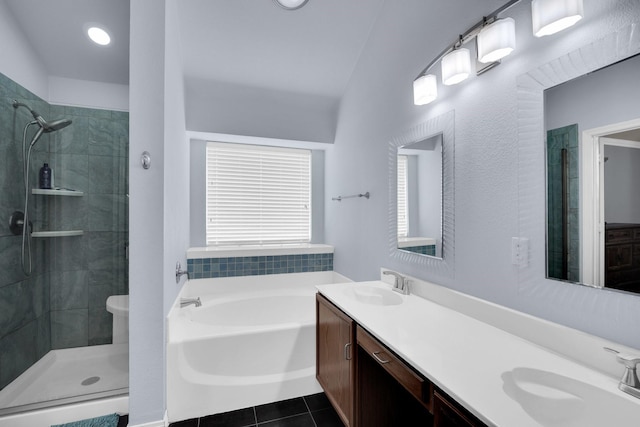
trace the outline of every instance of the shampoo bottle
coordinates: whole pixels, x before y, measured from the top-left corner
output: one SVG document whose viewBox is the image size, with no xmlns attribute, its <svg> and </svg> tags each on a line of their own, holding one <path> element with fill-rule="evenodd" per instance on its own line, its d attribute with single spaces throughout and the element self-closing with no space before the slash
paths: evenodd
<svg viewBox="0 0 640 427">
<path fill-rule="evenodd" d="M 52 170 L 49 168 L 48 163 L 44 163 L 43 167 L 40 169 L 39 176 L 39 187 L 42 189 L 51 189 L 52 185 Z"/>
</svg>

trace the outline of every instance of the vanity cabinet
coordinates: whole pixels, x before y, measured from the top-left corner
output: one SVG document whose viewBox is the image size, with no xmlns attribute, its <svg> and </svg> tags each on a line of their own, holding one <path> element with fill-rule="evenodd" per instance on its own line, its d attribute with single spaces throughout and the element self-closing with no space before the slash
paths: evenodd
<svg viewBox="0 0 640 427">
<path fill-rule="evenodd" d="M 356 374 L 357 379 L 356 410 L 358 425 L 364 427 L 377 427 L 400 426 L 407 427 L 432 426 L 432 407 L 433 387 L 431 383 L 416 372 L 385 346 L 361 327 L 357 326 L 356 336 L 358 347 Z"/>
<path fill-rule="evenodd" d="M 317 332 L 316 336 L 317 350 L 317 378 L 346 427 L 387 427 L 392 426 L 415 427 L 483 427 L 482 423 L 404 361 L 369 332 L 359 325 L 322 295 L 317 293 L 316 304 Z"/>
<path fill-rule="evenodd" d="M 483 427 L 486 425 L 480 421 L 441 391 L 437 390 L 434 394 L 434 427 Z"/>
<path fill-rule="evenodd" d="M 636 292 L 640 291 L 640 224 L 631 224 L 612 223 L 606 224 L 605 235 L 605 286 L 607 287 Z"/>
<path fill-rule="evenodd" d="M 317 293 L 316 298 L 316 378 L 324 390 L 326 395 L 346 427 L 355 427 L 355 352 L 353 346 L 355 339 L 355 322 L 321 295 Z"/>
</svg>

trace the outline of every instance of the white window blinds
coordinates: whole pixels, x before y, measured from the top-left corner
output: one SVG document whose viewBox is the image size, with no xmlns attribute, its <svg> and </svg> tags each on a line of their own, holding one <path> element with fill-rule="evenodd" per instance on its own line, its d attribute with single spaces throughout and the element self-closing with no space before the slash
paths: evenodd
<svg viewBox="0 0 640 427">
<path fill-rule="evenodd" d="M 408 231 L 408 208 L 407 185 L 407 156 L 397 156 L 397 214 L 398 236 L 401 237 L 407 237 Z"/>
<path fill-rule="evenodd" d="M 307 150 L 225 143 L 209 142 L 207 146 L 207 180 L 206 221 L 207 245 L 258 244 L 309 242 L 311 225 L 311 152 Z"/>
</svg>

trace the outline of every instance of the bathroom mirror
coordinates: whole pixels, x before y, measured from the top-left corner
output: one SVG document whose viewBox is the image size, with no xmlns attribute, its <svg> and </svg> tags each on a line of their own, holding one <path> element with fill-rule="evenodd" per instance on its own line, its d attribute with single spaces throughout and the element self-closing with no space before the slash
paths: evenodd
<svg viewBox="0 0 640 427">
<path fill-rule="evenodd" d="M 413 252 L 419 254 L 441 258 L 442 254 L 441 244 L 442 240 L 442 144 L 443 136 L 441 132 L 425 139 L 398 147 L 397 162 L 397 199 L 398 249 Z"/>
<path fill-rule="evenodd" d="M 631 25 L 518 77 L 519 191 L 519 229 L 522 237 L 531 239 L 529 256 L 525 265 L 532 268 L 521 269 L 519 273 L 520 285 L 536 286 L 541 276 L 566 283 L 575 283 L 600 288 L 638 292 L 640 281 L 640 240 L 636 246 L 635 237 L 640 238 L 640 199 L 635 192 L 636 175 L 640 169 L 640 88 L 636 81 L 640 71 L 640 42 L 634 34 L 638 31 L 635 25 Z M 543 238 L 546 244 L 537 246 L 536 240 Z"/>
<path fill-rule="evenodd" d="M 454 137 L 454 112 L 450 111 L 426 121 L 394 137 L 389 143 L 389 245 L 391 256 L 407 262 L 428 265 L 435 274 L 449 276 L 453 275 L 453 217 Z"/>
<path fill-rule="evenodd" d="M 547 277 L 595 286 L 640 292 L 640 193 L 634 190 L 640 174 L 640 89 L 636 79 L 640 74 L 640 56 L 637 55 L 544 90 L 545 113 L 547 201 Z"/>
</svg>

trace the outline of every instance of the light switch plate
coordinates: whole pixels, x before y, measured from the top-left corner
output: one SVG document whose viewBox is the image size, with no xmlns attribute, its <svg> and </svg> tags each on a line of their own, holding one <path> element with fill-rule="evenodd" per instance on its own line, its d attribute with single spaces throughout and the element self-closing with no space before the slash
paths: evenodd
<svg viewBox="0 0 640 427">
<path fill-rule="evenodd" d="M 525 238 L 513 237 L 511 247 L 511 260 L 512 264 L 521 267 L 528 267 L 529 238 Z"/>
</svg>

